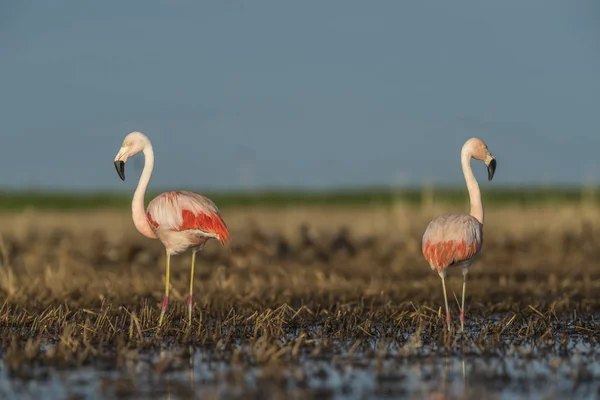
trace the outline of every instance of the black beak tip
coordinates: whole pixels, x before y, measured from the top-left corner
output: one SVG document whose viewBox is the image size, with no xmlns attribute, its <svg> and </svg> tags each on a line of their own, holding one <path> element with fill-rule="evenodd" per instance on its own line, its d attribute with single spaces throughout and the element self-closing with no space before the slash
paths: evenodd
<svg viewBox="0 0 600 400">
<path fill-rule="evenodd" d="M 489 164 L 488 167 L 488 180 L 490 181 L 492 180 L 495 173 L 496 168 L 497 164 L 496 159 L 492 159 Z"/>
<path fill-rule="evenodd" d="M 124 169 L 125 163 L 122 161 L 115 161 L 114 164 L 118 174 L 121 180 L 123 181 L 125 180 L 125 176 Z"/>
</svg>

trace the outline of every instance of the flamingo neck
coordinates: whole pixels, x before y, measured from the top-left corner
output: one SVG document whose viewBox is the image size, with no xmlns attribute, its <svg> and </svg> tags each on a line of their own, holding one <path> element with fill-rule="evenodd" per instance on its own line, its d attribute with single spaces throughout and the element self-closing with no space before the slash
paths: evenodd
<svg viewBox="0 0 600 400">
<path fill-rule="evenodd" d="M 470 198 L 470 215 L 474 217 L 482 224 L 484 223 L 484 211 L 482 202 L 480 189 L 471 167 L 471 161 L 472 155 L 470 149 L 466 148 L 463 148 L 461 154 L 461 160 L 462 168 Z"/>
<path fill-rule="evenodd" d="M 144 197 L 150 180 L 152 175 L 154 163 L 154 157 L 152 145 L 149 142 L 144 148 L 143 152 L 145 160 L 144 167 L 132 200 L 132 215 L 134 224 L 138 231 L 145 236 L 151 238 L 158 238 L 149 225 L 145 211 Z"/>
</svg>

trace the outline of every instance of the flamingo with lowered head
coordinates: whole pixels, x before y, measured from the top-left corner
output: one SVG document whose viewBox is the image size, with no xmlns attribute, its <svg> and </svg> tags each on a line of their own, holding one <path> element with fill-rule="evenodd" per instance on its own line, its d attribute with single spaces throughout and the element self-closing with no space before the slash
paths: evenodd
<svg viewBox="0 0 600 400">
<path fill-rule="evenodd" d="M 483 235 L 484 211 L 479 186 L 472 171 L 470 160 L 474 158 L 484 162 L 488 170 L 488 180 L 492 180 L 496 167 L 496 160 L 489 150 L 486 144 L 479 138 L 471 138 L 464 143 L 461 153 L 461 160 L 462 168 L 470 198 L 470 214 L 462 214 L 452 213 L 439 216 L 430 222 L 424 234 L 422 241 L 422 253 L 432 269 L 437 271 L 441 278 L 446 310 L 446 321 L 450 331 L 450 315 L 445 283 L 445 276 L 449 267 L 458 267 L 462 269 L 463 278 L 462 293 L 462 302 L 460 313 L 461 331 L 464 331 L 464 310 L 466 286 L 466 276 L 469 268 L 474 262 L 482 247 Z"/>
<path fill-rule="evenodd" d="M 170 257 L 184 252 L 188 249 L 192 248 L 191 270 L 189 296 L 187 302 L 190 327 L 192 318 L 194 268 L 196 252 L 202 250 L 206 242 L 213 238 L 219 240 L 223 245 L 230 240 L 230 235 L 217 207 L 211 200 L 201 195 L 187 191 L 171 191 L 160 194 L 149 203 L 146 212 L 144 208 L 144 199 L 147 187 L 151 178 L 154 164 L 154 154 L 150 140 L 140 132 L 132 132 L 126 136 L 119 151 L 114 160 L 114 164 L 121 180 L 125 180 L 124 167 L 127 159 L 143 151 L 145 158 L 144 168 L 132 200 L 132 215 L 134 224 L 138 231 L 147 237 L 160 240 L 166 249 L 166 271 L 165 294 L 162 305 L 159 321 L 159 326 L 161 326 L 169 299 L 170 277 Z"/>
</svg>

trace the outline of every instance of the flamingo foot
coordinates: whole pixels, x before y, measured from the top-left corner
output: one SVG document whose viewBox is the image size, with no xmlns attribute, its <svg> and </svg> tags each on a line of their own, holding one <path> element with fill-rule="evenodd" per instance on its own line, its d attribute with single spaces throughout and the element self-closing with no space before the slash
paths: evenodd
<svg viewBox="0 0 600 400">
<path fill-rule="evenodd" d="M 162 303 L 161 312 L 158 325 L 161 326 L 169 301 L 169 297 L 167 296 L 165 296 Z"/>
</svg>

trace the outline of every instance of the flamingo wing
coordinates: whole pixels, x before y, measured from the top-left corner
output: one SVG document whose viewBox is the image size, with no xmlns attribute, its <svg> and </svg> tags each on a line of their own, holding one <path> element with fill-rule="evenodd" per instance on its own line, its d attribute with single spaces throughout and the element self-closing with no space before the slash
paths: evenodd
<svg viewBox="0 0 600 400">
<path fill-rule="evenodd" d="M 445 214 L 431 221 L 424 234 L 422 242 L 422 252 L 425 258 L 429 263 L 431 267 L 439 271 L 452 265 L 469 259 L 473 257 L 480 251 L 483 241 L 483 232 L 481 223 L 471 215 L 461 214 Z"/>
<path fill-rule="evenodd" d="M 208 198 L 196 193 L 187 191 L 169 191 L 161 194 L 150 202 L 147 208 L 147 215 L 148 221 L 154 230 L 163 229 L 167 229 L 175 231 L 198 230 L 204 232 L 209 236 L 215 237 L 224 244 L 231 239 L 226 225 L 216 205 Z"/>
</svg>

